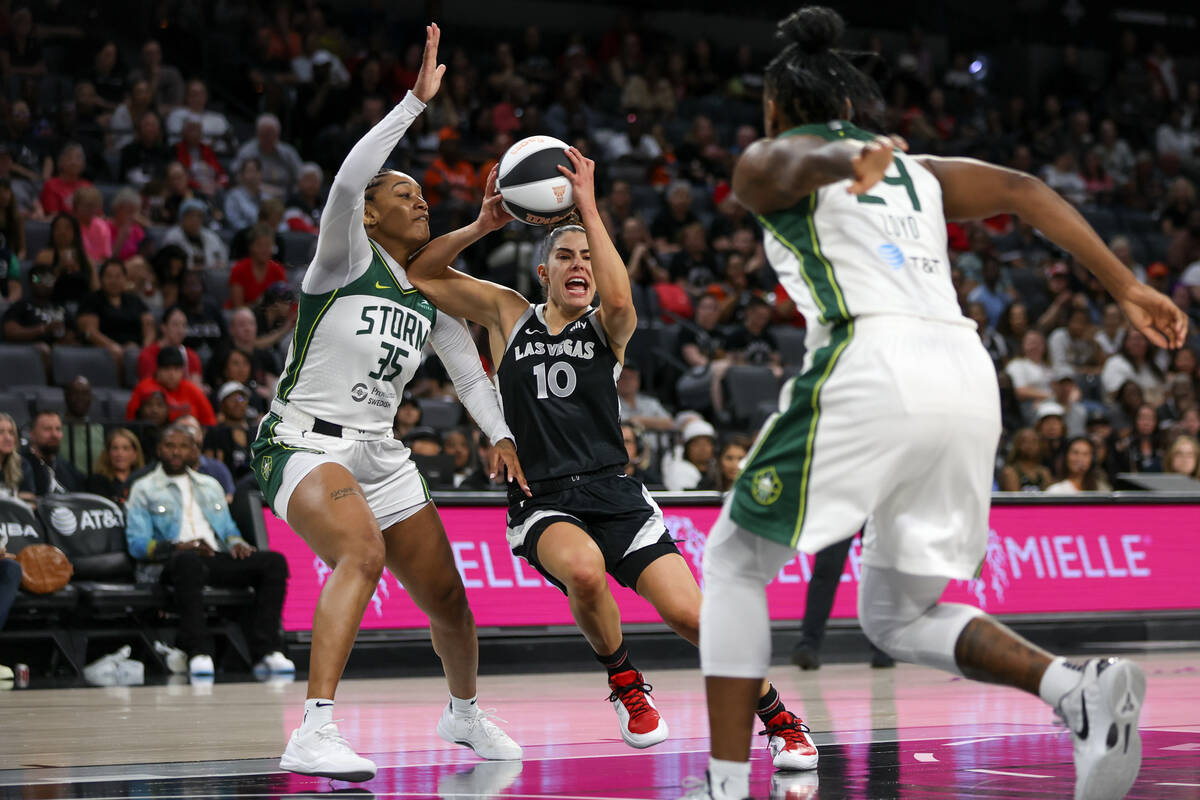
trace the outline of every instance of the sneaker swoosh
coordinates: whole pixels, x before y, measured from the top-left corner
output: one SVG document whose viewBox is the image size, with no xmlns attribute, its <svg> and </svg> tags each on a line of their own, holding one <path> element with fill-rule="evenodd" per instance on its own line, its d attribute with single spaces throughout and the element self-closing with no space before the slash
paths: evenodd
<svg viewBox="0 0 1200 800">
<path fill-rule="evenodd" d="M 1076 733 L 1080 738 L 1086 740 L 1089 734 L 1090 728 L 1088 716 L 1086 708 L 1086 700 L 1082 691 L 1080 694 L 1080 703 L 1082 714 L 1082 724 L 1080 730 Z"/>
<path fill-rule="evenodd" d="M 315 706 L 319 708 L 330 707 L 331 707 L 335 704 L 332 703 L 316 703 Z"/>
</svg>

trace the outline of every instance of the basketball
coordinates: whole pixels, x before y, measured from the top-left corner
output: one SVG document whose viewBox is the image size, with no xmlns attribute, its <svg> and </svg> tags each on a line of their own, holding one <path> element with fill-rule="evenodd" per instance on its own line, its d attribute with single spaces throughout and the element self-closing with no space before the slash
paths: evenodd
<svg viewBox="0 0 1200 800">
<path fill-rule="evenodd" d="M 513 144 L 505 153 L 499 163 L 497 185 L 505 209 L 518 220 L 530 225 L 549 225 L 564 219 L 574 208 L 572 188 L 568 179 L 556 168 L 560 165 L 571 168 L 566 154 L 567 144 L 553 137 L 537 135 L 523 139 Z"/>
</svg>

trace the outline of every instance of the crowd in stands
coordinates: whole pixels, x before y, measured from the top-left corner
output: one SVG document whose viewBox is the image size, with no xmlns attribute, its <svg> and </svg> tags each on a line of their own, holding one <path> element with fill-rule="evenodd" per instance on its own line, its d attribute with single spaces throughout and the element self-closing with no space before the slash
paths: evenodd
<svg viewBox="0 0 1200 800">
<path fill-rule="evenodd" d="M 164 426 L 181 422 L 195 433 L 196 469 L 218 481 L 228 497 L 249 477 L 249 444 L 279 376 L 295 324 L 297 290 L 320 226 L 324 191 L 346 151 L 412 86 L 420 54 L 419 27 L 389 42 L 389 24 L 365 25 L 359 13 L 304 0 L 216 6 L 227 29 L 244 31 L 244 73 L 210 83 L 207 71 L 154 38 L 104 37 L 120 24 L 73 27 L 42 4 L 0 9 L 0 258 L 3 343 L 37 352 L 46 380 L 4 372 L 0 395 L 0 477 L 11 495 L 87 489 L 124 503 L 160 450 Z M 729 175 L 740 152 L 760 135 L 763 54 L 746 45 L 723 51 L 703 39 L 675 42 L 624 20 L 595 35 L 548 36 L 532 25 L 473 47 L 469 33 L 448 39 L 446 81 L 388 161 L 421 180 L 437 234 L 474 218 L 488 170 L 513 141 L 536 132 L 556 135 L 595 159 L 604 218 L 631 274 L 640 326 L 618 385 L 630 464 L 653 488 L 726 490 L 783 381 L 803 368 L 803 320 L 764 257 L 761 230 L 730 192 Z M 1087 69 L 1071 45 L 1031 96 L 993 94 L 962 52 L 940 65 L 918 33 L 891 50 L 875 35 L 862 39 L 887 106 L 873 110 L 883 129 L 906 136 L 914 152 L 975 156 L 1037 174 L 1078 208 L 1125 264 L 1200 321 L 1200 76 L 1178 67 L 1167 49 L 1126 30 L 1103 71 Z M 1036 231 L 1007 215 L 949 228 L 952 275 L 964 314 L 975 320 L 1000 379 L 1005 432 L 997 453 L 997 489 L 1060 492 L 1109 488 L 1121 472 L 1172 472 L 1198 477 L 1198 337 L 1178 353 L 1160 350 L 1131 328 L 1098 283 Z M 435 356 L 429 354 L 399 409 L 394 432 L 411 446 L 434 489 L 486 489 L 488 444 L 469 422 Z M 534 268 L 541 230 L 514 223 L 466 252 L 457 266 L 541 299 Z"/>
</svg>

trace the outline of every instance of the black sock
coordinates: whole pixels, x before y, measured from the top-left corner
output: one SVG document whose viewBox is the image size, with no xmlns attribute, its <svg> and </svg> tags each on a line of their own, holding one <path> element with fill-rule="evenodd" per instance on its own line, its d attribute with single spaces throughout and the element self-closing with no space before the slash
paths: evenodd
<svg viewBox="0 0 1200 800">
<path fill-rule="evenodd" d="M 627 670 L 634 669 L 624 642 L 611 654 L 606 656 L 598 654 L 595 656 L 599 662 L 604 665 L 607 670 L 610 677 Z"/>
<path fill-rule="evenodd" d="M 765 724 L 769 723 L 770 719 L 785 709 L 783 702 L 774 686 L 770 685 L 768 690 L 759 700 L 756 712 L 761 721 Z"/>
</svg>

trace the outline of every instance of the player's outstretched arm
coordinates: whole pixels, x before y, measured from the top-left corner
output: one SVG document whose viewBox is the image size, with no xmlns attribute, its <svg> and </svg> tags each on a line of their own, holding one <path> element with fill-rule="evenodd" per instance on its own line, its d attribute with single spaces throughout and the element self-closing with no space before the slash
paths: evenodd
<svg viewBox="0 0 1200 800">
<path fill-rule="evenodd" d="M 1042 232 L 1050 240 L 1073 255 L 1075 259 L 1096 276 L 1105 288 L 1117 301 L 1132 324 L 1158 346 L 1176 348 L 1184 345 L 1188 324 L 1186 314 L 1167 297 L 1141 282 L 1121 263 L 1077 210 L 1041 180 L 1028 174 L 971 159 L 922 156 L 918 160 L 937 177 L 942 187 L 945 215 L 948 220 L 985 218 L 1002 213 L 1013 213 Z"/>
<path fill-rule="evenodd" d="M 752 212 L 762 214 L 793 207 L 810 194 L 825 185 L 847 179 L 853 179 L 847 190 L 858 195 L 867 191 L 882 178 L 892 161 L 894 147 L 907 150 L 907 144 L 898 137 L 878 136 L 872 141 L 846 140 L 828 142 L 813 136 L 798 135 L 783 138 L 763 139 L 751 145 L 736 163 L 731 188 L 739 201 Z"/>
<path fill-rule="evenodd" d="M 469 225 L 434 239 L 417 252 L 405 267 L 409 279 L 435 306 L 449 314 L 471 320 L 486 327 L 491 331 L 501 331 L 506 338 L 512 321 L 523 313 L 529 304 L 520 294 L 509 288 L 465 274 L 449 266 L 464 249 L 493 231 L 500 229 L 512 219 L 500 203 L 501 197 L 495 188 L 496 172 L 494 167 L 487 180 L 484 200 L 478 218 Z"/>
<path fill-rule="evenodd" d="M 594 181 L 595 163 L 571 146 L 566 152 L 573 169 L 561 166 L 557 167 L 571 182 L 575 204 L 585 230 L 590 254 L 590 263 L 600 303 L 599 318 L 611 347 L 620 355 L 636 329 L 637 322 L 627 268 L 609 237 L 595 200 Z"/>
</svg>

